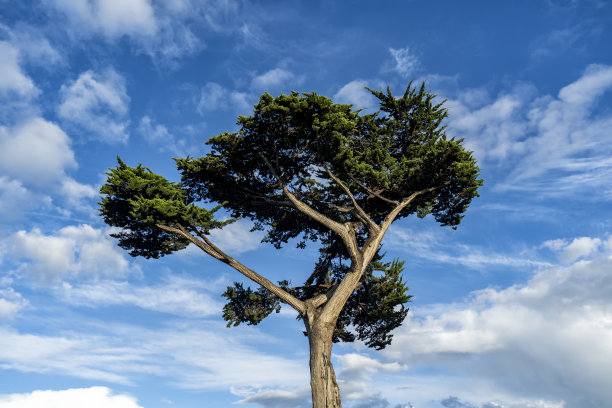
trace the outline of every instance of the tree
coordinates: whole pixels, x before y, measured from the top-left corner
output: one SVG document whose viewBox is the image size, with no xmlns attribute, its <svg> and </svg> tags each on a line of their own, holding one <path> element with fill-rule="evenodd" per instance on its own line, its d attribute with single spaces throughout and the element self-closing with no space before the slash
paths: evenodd
<svg viewBox="0 0 612 408">
<path fill-rule="evenodd" d="M 386 92 L 368 90 L 380 100 L 380 111 L 368 115 L 316 94 L 262 95 L 251 116 L 239 116 L 237 132 L 220 134 L 207 141 L 211 152 L 202 157 L 175 159 L 181 178 L 180 184 L 172 182 L 142 166 L 130 167 L 118 158 L 119 165 L 108 172 L 107 182 L 102 188 L 101 214 L 107 224 L 123 228 L 114 236 L 131 255 L 158 258 L 193 244 L 211 256 L 229 265 L 260 286 L 256 291 L 236 283 L 222 294 L 228 301 L 222 312 L 228 326 L 242 323 L 256 324 L 284 304 L 293 307 L 304 324 L 309 343 L 312 401 L 315 408 L 341 407 L 340 394 L 330 357 L 333 342 L 361 340 L 371 347 L 381 350 L 392 341 L 391 331 L 400 325 L 407 313 L 408 289 L 401 277 L 402 261 L 384 262 L 381 247 L 382 238 L 394 221 L 415 214 L 420 218 L 430 214 L 443 226 L 457 227 L 482 182 L 475 159 L 461 146 L 462 141 L 446 137 L 443 121 L 448 114 L 442 103 L 434 104 L 435 95 L 409 84 L 403 97 L 395 98 L 388 87 Z M 243 217 L 253 221 L 256 229 L 265 231 L 265 241 L 278 248 L 295 238 L 300 249 L 313 242 L 320 244 L 320 256 L 311 275 L 302 286 L 295 287 L 287 280 L 275 284 L 227 254 L 210 239 L 210 231 Z M 215 220 L 215 212 L 222 207 L 229 211 L 233 219 L 224 221 Z"/>
</svg>

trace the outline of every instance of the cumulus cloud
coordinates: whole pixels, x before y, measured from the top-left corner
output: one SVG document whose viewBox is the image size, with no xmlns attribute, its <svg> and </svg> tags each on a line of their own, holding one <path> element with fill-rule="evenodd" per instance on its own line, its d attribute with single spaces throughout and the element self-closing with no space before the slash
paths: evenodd
<svg viewBox="0 0 612 408">
<path fill-rule="evenodd" d="M 129 264 L 122 254 L 118 252 L 114 244 L 103 230 L 95 229 L 88 225 L 70 226 L 62 228 L 54 234 L 46 235 L 36 228 L 28 232 L 23 230 L 17 232 L 10 237 L 11 256 L 23 262 L 19 270 L 43 283 L 53 283 L 63 279 L 111 277 L 120 277 L 129 272 Z"/>
<path fill-rule="evenodd" d="M 298 85 L 302 80 L 288 70 L 281 68 L 275 68 L 253 78 L 252 83 L 252 87 L 258 90 L 263 90 L 267 91 L 284 85 L 288 85 L 291 81 L 291 85 Z"/>
<path fill-rule="evenodd" d="M 38 117 L 31 117 L 11 127 L 0 127 L 0 199 L 0 213 L 6 217 L 16 219 L 25 211 L 43 207 L 48 208 L 52 207 L 52 196 L 58 196 L 65 204 L 61 211 L 66 213 L 69 209 L 81 209 L 86 208 L 82 200 L 94 198 L 98 192 L 91 186 L 79 183 L 68 175 L 67 171 L 75 169 L 77 165 L 69 137 L 58 125 Z"/>
<path fill-rule="evenodd" d="M 77 167 L 73 152 L 70 147 L 70 139 L 57 125 L 40 118 L 33 118 L 12 128 L 0 128 L 0 172 L 39 188 L 65 178 L 65 169 Z"/>
<path fill-rule="evenodd" d="M 57 49 L 52 46 L 47 38 L 43 35 L 38 27 L 22 26 L 11 28 L 0 23 L 0 33 L 2 33 L 8 38 L 11 45 L 18 50 L 18 59 L 30 64 L 46 69 L 52 69 L 56 68 L 64 62 L 63 57 Z"/>
<path fill-rule="evenodd" d="M 111 390 L 105 387 L 91 387 L 90 388 L 59 390 L 37 390 L 30 393 L 16 394 L 0 395 L 0 408 L 81 408 L 86 400 L 87 407 L 96 408 L 142 408 L 133 397 L 126 395 L 114 395 Z"/>
<path fill-rule="evenodd" d="M 381 371 L 390 371 L 392 372 L 400 370 L 402 367 L 399 363 L 395 362 L 389 363 L 384 363 L 364 355 L 356 353 L 349 353 L 342 355 L 336 355 L 335 357 L 341 364 L 342 370 L 339 376 L 345 379 L 349 379 L 351 380 L 369 377 Z"/>
<path fill-rule="evenodd" d="M 0 41 L 0 54 L 2 57 L 0 60 L 0 96 L 4 98 L 15 96 L 26 99 L 30 99 L 36 96 L 40 92 L 33 82 L 22 70 L 20 66 L 20 55 L 18 49 L 6 41 Z"/>
<path fill-rule="evenodd" d="M 0 176 L 0 217 L 6 221 L 14 220 L 18 218 L 26 211 L 39 204 L 48 205 L 50 204 L 50 197 L 43 197 L 42 204 L 39 200 L 34 200 L 35 195 L 26 189 L 21 181 L 10 179 L 11 178 L 4 176 Z"/>
<path fill-rule="evenodd" d="M 566 240 L 560 239 L 545 241 L 542 246 L 558 252 L 560 259 L 566 263 L 571 263 L 582 257 L 589 257 L 598 251 L 602 244 L 601 238 L 581 237 L 580 238 L 576 238 L 569 243 Z"/>
<path fill-rule="evenodd" d="M 607 384 L 607 371 L 612 362 L 612 307 L 609 300 L 612 296 L 612 258 L 603 253 L 590 260 L 583 260 L 569 266 L 541 269 L 528 283 L 503 289 L 487 289 L 475 292 L 465 302 L 415 311 L 394 336 L 394 342 L 384 353 L 388 360 L 418 366 L 423 364 L 438 375 L 458 375 L 475 385 L 470 390 L 480 389 L 479 398 L 465 392 L 454 395 L 464 400 L 480 404 L 491 401 L 503 394 L 508 406 L 539 406 L 533 401 L 542 400 L 541 406 L 564 406 L 568 407 L 605 406 L 612 398 L 612 394 Z M 534 397 L 531 402 L 519 403 L 519 396 L 529 395 Z M 447 384 L 452 388 L 453 380 L 447 380 Z"/>
<path fill-rule="evenodd" d="M 367 81 L 363 80 L 353 80 L 345 85 L 335 94 L 333 98 L 335 102 L 339 103 L 352 104 L 355 109 L 362 109 L 366 108 L 374 111 L 378 106 L 378 100 L 364 87 L 369 86 L 376 90 L 376 85 L 373 85 Z"/>
<path fill-rule="evenodd" d="M 127 117 L 129 103 L 130 99 L 127 94 L 124 78 L 111 68 L 101 73 L 97 73 L 89 70 L 81 74 L 78 79 L 62 86 L 60 92 L 62 101 L 58 109 L 59 116 L 68 122 L 88 131 L 88 137 L 110 143 L 127 142 L 129 136 L 126 129 L 129 123 Z"/>
<path fill-rule="evenodd" d="M 0 321 L 13 318 L 18 312 L 28 304 L 27 300 L 24 299 L 21 294 L 16 292 L 13 288 L 7 286 L 3 288 L 3 283 L 0 279 Z"/>
</svg>

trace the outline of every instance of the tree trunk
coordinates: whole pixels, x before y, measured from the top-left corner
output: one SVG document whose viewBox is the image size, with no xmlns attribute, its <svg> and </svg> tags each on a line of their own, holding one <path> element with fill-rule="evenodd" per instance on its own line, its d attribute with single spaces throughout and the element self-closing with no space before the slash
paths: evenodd
<svg viewBox="0 0 612 408">
<path fill-rule="evenodd" d="M 309 317 L 307 325 L 306 323 L 310 349 L 310 368 L 312 400 L 313 408 L 341 408 L 341 404 L 340 393 L 331 361 L 332 338 L 333 330 L 335 325 L 325 325 L 318 319 Z"/>
</svg>

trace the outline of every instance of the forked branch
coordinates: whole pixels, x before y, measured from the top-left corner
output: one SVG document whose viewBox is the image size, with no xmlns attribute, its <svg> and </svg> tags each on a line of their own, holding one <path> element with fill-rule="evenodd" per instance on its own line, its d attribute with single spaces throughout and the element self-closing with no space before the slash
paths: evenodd
<svg viewBox="0 0 612 408">
<path fill-rule="evenodd" d="M 348 186 L 347 186 L 325 166 L 323 166 L 328 175 L 332 178 L 336 184 L 338 184 L 341 188 L 347 195 L 351 201 L 354 207 L 358 217 L 367 224 L 371 234 L 377 233 L 380 228 L 369 216 L 362 208 L 357 202 L 354 196 L 351 192 Z"/>
<path fill-rule="evenodd" d="M 359 250 L 354 232 L 349 225 L 339 223 L 318 212 L 307 204 L 298 199 L 293 193 L 291 193 L 270 162 L 262 153 L 259 153 L 260 157 L 264 160 L 269 169 L 280 185 L 285 195 L 299 211 L 313 219 L 337 234 L 338 234 L 345 244 L 351 258 L 357 260 L 360 256 Z"/>
</svg>

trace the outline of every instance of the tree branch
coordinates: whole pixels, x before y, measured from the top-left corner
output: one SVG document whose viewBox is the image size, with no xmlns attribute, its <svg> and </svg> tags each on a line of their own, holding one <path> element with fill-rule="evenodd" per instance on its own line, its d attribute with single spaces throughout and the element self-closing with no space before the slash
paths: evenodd
<svg viewBox="0 0 612 408">
<path fill-rule="evenodd" d="M 303 213 L 339 235 L 345 244 L 349 253 L 350 257 L 356 260 L 360 258 L 360 254 L 355 235 L 349 225 L 339 223 L 327 217 L 300 200 L 291 193 L 274 168 L 267 158 L 262 153 L 258 153 L 264 161 L 273 175 L 279 183 L 284 193 L 296 208 Z"/>
<path fill-rule="evenodd" d="M 372 220 L 364 210 L 359 205 L 348 187 L 337 177 L 331 172 L 327 166 L 323 166 L 323 167 L 327 173 L 342 189 L 345 192 L 352 202 L 358 217 L 365 221 L 369 228 L 371 234 L 377 233 L 380 228 L 377 224 L 372 221 Z"/>
<path fill-rule="evenodd" d="M 303 302 L 270 281 L 223 252 L 207 238 L 199 234 L 205 242 L 199 240 L 190 233 L 182 226 L 177 223 L 177 227 L 169 226 L 161 224 L 156 224 L 159 229 L 179 235 L 187 239 L 208 254 L 232 267 L 245 276 L 268 290 L 280 298 L 284 302 L 288 304 L 296 310 L 299 314 L 304 314 L 306 310 Z"/>
</svg>

